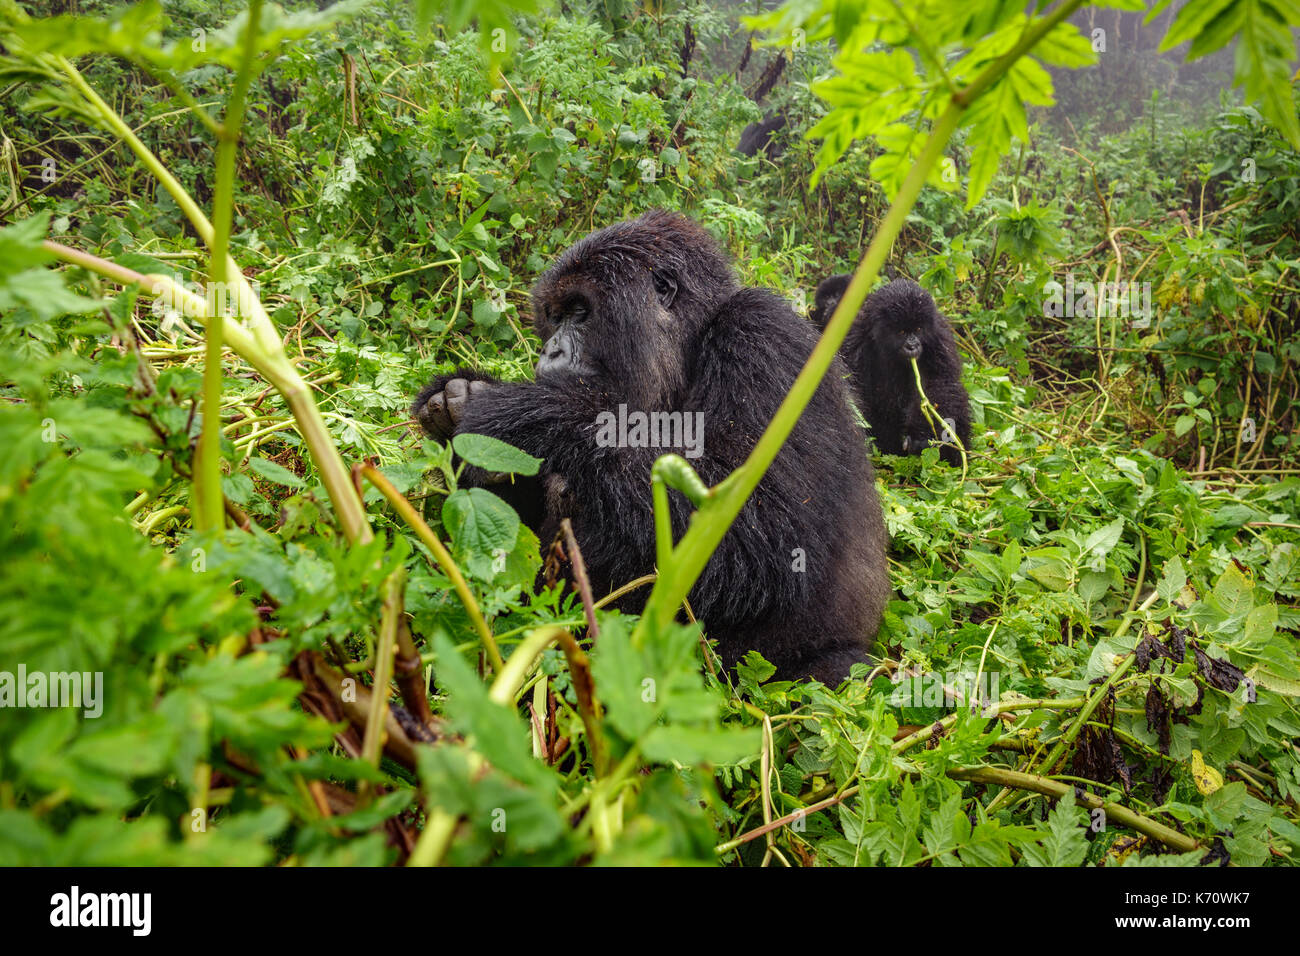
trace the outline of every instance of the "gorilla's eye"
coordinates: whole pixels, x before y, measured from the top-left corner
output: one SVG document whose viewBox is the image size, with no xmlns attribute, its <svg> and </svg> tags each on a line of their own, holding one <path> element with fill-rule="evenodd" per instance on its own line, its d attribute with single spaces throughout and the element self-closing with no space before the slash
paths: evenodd
<svg viewBox="0 0 1300 956">
<path fill-rule="evenodd" d="M 586 320 L 589 314 L 589 310 L 585 302 L 579 300 L 570 303 L 566 310 L 565 320 L 575 323 L 581 323 Z"/>
</svg>

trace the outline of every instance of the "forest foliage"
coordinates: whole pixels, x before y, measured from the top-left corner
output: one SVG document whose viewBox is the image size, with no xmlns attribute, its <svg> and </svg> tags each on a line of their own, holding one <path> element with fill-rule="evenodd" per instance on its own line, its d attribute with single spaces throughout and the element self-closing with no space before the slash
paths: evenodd
<svg viewBox="0 0 1300 956">
<path fill-rule="evenodd" d="M 99 675 L 94 706 L 50 707 L 13 681 L 0 728 L 0 864 L 782 863 L 798 865 L 1291 865 L 1300 851 L 1300 144 L 1294 93 L 1296 11 L 1266 0 L 1200 0 L 1154 12 L 1175 63 L 1235 47 L 1224 75 L 1166 77 L 1171 59 L 1150 58 L 1149 93 L 1116 129 L 1105 44 L 1144 19 L 1141 2 L 1113 2 L 1067 19 L 1020 4 L 803 0 L 760 13 L 697 3 L 364 2 L 277 4 L 230 2 L 0 4 L 0 449 L 0 673 Z M 418 437 L 406 408 L 429 377 L 467 364 L 509 380 L 529 379 L 539 344 L 528 326 L 527 287 L 554 256 L 588 231 L 657 206 L 683 210 L 711 228 L 748 283 L 777 289 L 803 309 L 821 277 L 856 267 L 874 236 L 885 269 L 922 281 L 957 327 L 976 426 L 966 470 L 921 457 L 877 457 L 894 591 L 872 662 L 839 688 L 779 681 L 756 652 L 728 676 L 686 619 L 636 620 L 581 595 L 554 551 L 489 490 L 457 487 L 461 462 L 527 475 L 537 461 L 493 442 L 460 435 L 453 449 Z M 741 128 L 776 110 L 790 118 L 777 155 L 737 156 Z M 256 314 L 214 323 L 207 293 L 220 273 L 234 298 L 246 276 Z M 1133 289 L 1144 315 L 1099 307 L 1091 283 Z"/>
</svg>

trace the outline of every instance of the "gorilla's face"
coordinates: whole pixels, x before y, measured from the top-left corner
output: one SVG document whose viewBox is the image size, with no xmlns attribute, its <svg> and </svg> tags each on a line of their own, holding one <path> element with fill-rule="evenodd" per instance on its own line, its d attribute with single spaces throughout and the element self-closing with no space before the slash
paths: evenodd
<svg viewBox="0 0 1300 956">
<path fill-rule="evenodd" d="M 813 307 L 809 311 L 809 319 L 819 328 L 824 330 L 848 285 L 853 275 L 846 273 L 832 276 L 822 281 L 815 290 Z"/>
<path fill-rule="evenodd" d="M 921 330 L 916 327 L 906 327 L 893 330 L 893 337 L 896 349 L 899 355 L 907 361 L 921 356 L 922 350 Z"/>
<path fill-rule="evenodd" d="M 933 345 L 934 337 L 939 333 L 938 315 L 932 300 L 920 287 L 902 280 L 896 280 L 873 294 L 871 305 L 874 313 L 873 332 L 877 343 L 884 352 L 894 355 L 905 362 L 920 358 Z"/>
<path fill-rule="evenodd" d="M 592 304 L 585 295 L 576 291 L 555 304 L 540 303 L 535 324 L 538 332 L 546 338 L 535 370 L 538 377 L 567 373 L 578 375 L 593 375 L 596 371 L 592 361 L 591 348 L 584 355 L 583 339 L 587 324 L 593 310 Z"/>
<path fill-rule="evenodd" d="M 649 410 L 672 408 L 685 385 L 691 345 L 715 310 L 735 288 L 729 265 L 700 227 L 674 214 L 657 212 L 595 232 L 564 253 L 538 282 L 532 293 L 534 325 L 544 343 L 537 367 L 538 380 L 570 375 L 598 385 L 637 408 Z"/>
</svg>

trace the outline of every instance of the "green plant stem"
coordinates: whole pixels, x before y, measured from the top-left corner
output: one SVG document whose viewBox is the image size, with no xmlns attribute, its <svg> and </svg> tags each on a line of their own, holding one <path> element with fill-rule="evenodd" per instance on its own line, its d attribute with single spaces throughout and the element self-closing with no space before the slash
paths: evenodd
<svg viewBox="0 0 1300 956">
<path fill-rule="evenodd" d="M 673 547 L 670 506 L 667 492 L 670 487 L 680 491 L 698 508 L 710 497 L 711 492 L 688 462 L 676 454 L 665 454 L 652 463 L 651 482 L 656 534 L 656 555 L 658 566 L 662 568 L 670 563 Z"/>
<path fill-rule="evenodd" d="M 67 76 L 72 87 L 80 94 L 114 134 L 128 146 L 146 168 L 168 192 L 189 220 L 204 243 L 210 246 L 213 238 L 213 227 L 198 205 L 166 167 L 143 143 L 134 132 L 85 80 L 75 66 L 63 56 L 50 57 L 50 62 Z"/>
<path fill-rule="evenodd" d="M 981 709 L 981 713 L 993 716 L 1020 710 L 1033 709 L 1067 710 L 1082 706 L 1086 702 L 1084 697 L 1061 699 L 1036 699 L 999 702 Z M 901 754 L 915 745 L 929 739 L 933 735 L 936 724 L 942 729 L 946 729 L 956 722 L 960 713 L 954 712 L 936 722 L 894 742 L 890 751 L 895 755 Z"/>
<path fill-rule="evenodd" d="M 427 810 L 425 825 L 407 862 L 407 867 L 429 867 L 439 865 L 450 846 L 458 821 L 458 817 L 441 809 Z"/>
<path fill-rule="evenodd" d="M 859 309 L 922 190 L 931 169 L 939 159 L 969 106 L 995 83 L 1013 64 L 1058 24 L 1083 5 L 1084 0 L 1069 0 L 1028 29 L 1009 51 L 987 66 L 967 87 L 953 94 L 946 109 L 934 122 L 930 135 L 895 197 L 818 342 L 768 426 L 745 462 L 713 489 L 712 499 L 697 511 L 667 565 L 659 568 L 659 577 L 632 638 L 638 642 L 670 621 L 749 497 L 782 447 L 835 357 Z"/>
<path fill-rule="evenodd" d="M 213 204 L 213 234 L 210 244 L 209 278 L 216 288 L 223 289 L 230 283 L 232 271 L 237 271 L 228 253 L 232 225 L 235 166 L 248 89 L 252 78 L 262 0 L 250 0 L 238 71 L 224 118 L 218 133 Z M 203 418 L 193 472 L 196 528 L 201 531 L 220 529 L 224 524 L 221 479 L 220 409 L 223 390 L 221 363 L 224 317 L 220 309 L 213 308 L 205 325 L 205 360 L 203 374 Z M 235 302 L 244 300 L 243 287 L 240 283 Z"/>
<path fill-rule="evenodd" d="M 583 722 L 595 774 L 598 780 L 608 775 L 609 750 L 601 722 L 601 708 L 596 696 L 587 656 L 567 628 L 551 626 L 530 632 L 517 648 L 499 675 L 490 692 L 491 699 L 506 706 L 512 706 L 538 656 L 552 643 L 557 643 L 565 655 L 580 716 Z"/>
<path fill-rule="evenodd" d="M 373 537 L 362 504 L 308 388 L 285 354 L 280 336 L 241 271 L 225 254 L 225 274 L 238 289 L 238 302 L 248 325 L 222 323 L 222 337 L 280 391 L 298 423 L 299 430 L 312 453 L 348 540 L 365 543 Z M 216 230 L 190 195 L 114 110 L 95 91 L 65 57 L 51 56 L 42 58 L 42 62 L 65 73 L 70 84 L 92 110 L 122 140 L 171 195 L 206 245 L 213 247 Z M 118 272 L 134 276 L 152 296 L 160 294 L 159 288 L 170 293 L 172 303 L 183 302 L 206 326 L 212 319 L 207 304 L 165 277 L 143 277 L 126 269 Z M 59 256 L 105 276 L 113 274 L 93 264 L 104 261 L 82 253 L 79 260 L 65 255 Z M 47 242 L 46 246 L 57 253 L 72 250 Z"/>
<path fill-rule="evenodd" d="M 406 575 L 404 567 L 400 566 L 387 576 L 384 584 L 383 605 L 379 638 L 375 653 L 374 683 L 371 692 L 361 755 L 361 759 L 377 769 L 382 748 L 388 705 L 389 685 L 392 675 L 395 649 L 402 607 Z M 359 790 L 361 801 L 367 803 L 371 792 L 370 781 L 362 781 Z"/>
<path fill-rule="evenodd" d="M 515 698 L 524 684 L 528 674 L 536 660 L 545 649 L 557 641 L 562 628 L 556 627 L 543 627 L 530 631 L 516 648 L 508 662 L 497 671 L 498 675 L 489 693 L 491 699 L 505 706 L 512 706 Z"/>
<path fill-rule="evenodd" d="M 673 560 L 659 568 L 659 576 L 634 634 L 634 641 L 657 630 L 671 620 L 707 562 L 788 437 L 831 364 L 869 288 L 887 256 L 925 182 L 930 168 L 941 156 L 965 109 L 954 102 L 936 122 L 932 133 L 886 215 L 818 343 L 747 460 L 713 490 L 712 499 L 697 511 L 673 554 Z"/>
<path fill-rule="evenodd" d="M 1119 681 L 1136 659 L 1136 654 L 1130 653 L 1117 663 L 1115 669 L 1102 684 L 1091 693 L 1087 702 L 1076 717 L 1072 725 L 1057 743 L 1041 764 L 1045 771 L 1050 774 L 1067 749 L 1074 740 L 1113 686 Z M 1126 614 L 1112 640 L 1122 636 L 1135 616 L 1131 612 Z M 1158 597 L 1154 592 L 1141 606 L 1141 610 L 1146 611 Z"/>
<path fill-rule="evenodd" d="M 924 390 L 917 360 L 913 358 L 910 362 L 914 375 L 914 380 L 916 388 L 921 400 L 921 409 L 936 436 L 942 431 L 956 444 L 961 455 L 962 461 L 962 473 L 961 480 L 963 484 L 968 474 L 968 459 L 967 452 L 960 438 L 956 433 L 941 416 L 938 410 L 929 399 Z"/>
<path fill-rule="evenodd" d="M 357 471 L 379 491 L 399 515 L 431 552 L 442 570 L 449 578 L 477 633 L 494 672 L 498 675 L 504 674 L 505 666 L 495 639 L 463 575 L 448 550 L 410 503 L 376 467 L 367 464 L 358 466 Z"/>
<path fill-rule="evenodd" d="M 278 390 L 294 416 L 298 430 L 307 444 L 346 535 L 351 542 L 366 543 L 373 538 L 360 497 L 316 406 L 309 386 L 286 356 L 277 334 L 266 319 L 265 331 L 259 332 L 260 325 L 255 322 L 252 330 L 237 322 L 225 326 L 225 342 Z M 147 295 L 158 297 L 164 296 L 203 322 L 207 322 L 207 303 L 170 277 L 156 274 L 143 275 L 79 250 L 48 240 L 42 245 L 59 259 L 125 285 L 138 284 Z M 260 304 L 252 300 L 260 313 Z"/>
<path fill-rule="evenodd" d="M 1116 823 L 1151 837 L 1181 852 L 1191 852 L 1200 848 L 1200 844 L 1194 839 L 1117 803 L 1104 800 L 1090 793 L 1076 793 L 1076 801 L 1091 809 L 1103 809 L 1107 817 Z M 1042 776 L 1002 768 L 979 767 L 975 768 L 958 768 L 948 771 L 948 776 L 954 779 L 1031 791 L 1057 798 L 1063 797 L 1074 788 Z"/>
</svg>

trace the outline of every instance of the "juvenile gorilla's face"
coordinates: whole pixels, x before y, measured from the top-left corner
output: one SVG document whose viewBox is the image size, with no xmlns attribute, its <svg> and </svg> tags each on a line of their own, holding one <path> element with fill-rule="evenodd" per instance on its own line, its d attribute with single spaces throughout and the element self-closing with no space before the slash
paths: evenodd
<svg viewBox="0 0 1300 956">
<path fill-rule="evenodd" d="M 809 311 L 809 318 L 819 328 L 824 330 L 844 293 L 851 278 L 851 274 L 846 273 L 836 275 L 823 280 L 817 287 L 814 294 L 814 305 Z"/>
<path fill-rule="evenodd" d="M 908 361 L 920 357 L 923 351 L 922 330 L 914 317 L 898 317 L 904 321 L 890 322 L 888 329 L 889 343 L 901 358 Z"/>
<path fill-rule="evenodd" d="M 931 347 L 937 332 L 938 315 L 931 300 L 917 286 L 892 284 L 875 294 L 879 296 L 894 291 L 898 294 L 887 300 L 874 320 L 874 337 L 885 353 L 895 355 L 904 362 L 920 358 L 927 349 Z"/>
</svg>

